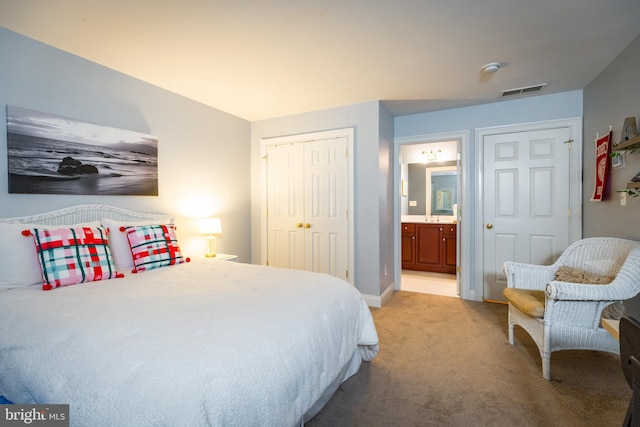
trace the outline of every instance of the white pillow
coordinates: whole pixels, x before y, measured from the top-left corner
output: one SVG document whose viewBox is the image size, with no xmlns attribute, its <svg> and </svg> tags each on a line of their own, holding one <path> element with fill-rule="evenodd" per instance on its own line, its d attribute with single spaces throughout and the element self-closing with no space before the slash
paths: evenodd
<svg viewBox="0 0 640 427">
<path fill-rule="evenodd" d="M 36 284 L 41 284 L 43 280 L 34 242 L 32 236 L 23 236 L 22 231 L 30 228 L 49 229 L 54 229 L 66 227 L 70 227 L 70 225 L 52 225 L 32 224 L 10 223 L 0 223 L 0 273 L 0 289 L 20 287 L 28 286 Z M 78 227 L 96 227 L 100 226 L 100 221 L 92 221 L 94 222 L 72 225 Z"/>
<path fill-rule="evenodd" d="M 106 218 L 102 218 L 102 227 L 109 229 L 109 245 L 112 257 L 113 257 L 115 266 L 118 271 L 127 271 L 132 269 L 134 265 L 133 258 L 126 232 L 119 231 L 121 227 L 151 225 L 157 225 L 166 224 L 167 221 L 156 220 L 140 221 L 118 221 Z"/>
</svg>

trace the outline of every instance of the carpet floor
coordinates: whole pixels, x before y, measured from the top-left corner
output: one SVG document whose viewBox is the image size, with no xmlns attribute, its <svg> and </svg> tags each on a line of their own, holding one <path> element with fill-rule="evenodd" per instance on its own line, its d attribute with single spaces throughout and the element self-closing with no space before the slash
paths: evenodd
<svg viewBox="0 0 640 427">
<path fill-rule="evenodd" d="M 594 351 L 563 351 L 553 353 L 551 361 L 551 382 L 542 378 L 540 355 L 531 338 L 520 328 L 516 326 L 514 347 L 507 342 L 507 305 L 467 301 L 456 298 L 402 291 L 397 291 L 383 308 L 371 308 L 379 336 L 380 352 L 372 362 L 362 364 L 360 371 L 343 384 L 319 414 L 307 423 L 306 427 L 339 426 L 564 426 L 597 427 L 622 425 L 631 393 L 621 369 L 618 355 Z"/>
</svg>

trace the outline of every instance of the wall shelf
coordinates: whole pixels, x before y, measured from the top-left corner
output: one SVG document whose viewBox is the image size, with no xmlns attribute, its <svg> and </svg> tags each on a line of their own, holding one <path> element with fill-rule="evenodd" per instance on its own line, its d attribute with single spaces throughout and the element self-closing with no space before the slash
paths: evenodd
<svg viewBox="0 0 640 427">
<path fill-rule="evenodd" d="M 628 194 L 631 197 L 635 197 L 633 198 L 640 196 L 640 182 L 628 182 L 626 188 L 621 190 L 617 190 L 616 192 L 621 193 L 623 192 Z"/>
<path fill-rule="evenodd" d="M 629 150 L 640 149 L 640 135 L 637 136 L 627 141 L 626 141 L 618 143 L 618 144 L 612 147 L 613 152 L 614 151 L 620 151 Z"/>
</svg>

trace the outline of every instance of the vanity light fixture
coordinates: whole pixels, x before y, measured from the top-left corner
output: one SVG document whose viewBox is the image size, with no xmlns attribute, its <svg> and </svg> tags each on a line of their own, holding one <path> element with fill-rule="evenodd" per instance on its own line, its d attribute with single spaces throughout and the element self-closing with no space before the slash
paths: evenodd
<svg viewBox="0 0 640 427">
<path fill-rule="evenodd" d="M 426 151 L 422 151 L 421 155 L 426 156 L 426 161 L 436 161 L 438 156 L 441 152 L 440 148 L 436 151 L 432 150 Z"/>
<path fill-rule="evenodd" d="M 212 258 L 216 256 L 215 247 L 216 243 L 216 239 L 215 234 L 222 234 L 221 223 L 220 218 L 204 218 L 200 220 L 199 231 L 200 234 L 205 234 L 207 235 L 206 239 L 209 240 L 209 253 L 205 254 L 205 257 Z"/>
</svg>

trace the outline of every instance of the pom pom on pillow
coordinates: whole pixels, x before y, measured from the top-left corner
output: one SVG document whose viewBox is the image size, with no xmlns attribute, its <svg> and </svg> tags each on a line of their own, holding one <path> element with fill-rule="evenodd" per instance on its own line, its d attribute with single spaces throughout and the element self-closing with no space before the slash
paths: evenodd
<svg viewBox="0 0 640 427">
<path fill-rule="evenodd" d="M 171 224 L 167 225 L 128 226 L 123 228 L 127 236 L 133 257 L 134 267 L 134 273 L 172 265 L 180 264 L 191 260 L 183 257 L 179 248 L 174 225 Z"/>
<path fill-rule="evenodd" d="M 23 231 L 23 235 L 32 236 L 35 243 L 38 260 L 40 264 L 43 281 L 43 290 L 49 290 L 57 287 L 72 285 L 85 282 L 104 280 L 124 276 L 117 273 L 109 249 L 106 229 L 99 227 L 71 227 L 69 228 L 47 229 L 35 228 Z"/>
</svg>

